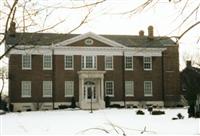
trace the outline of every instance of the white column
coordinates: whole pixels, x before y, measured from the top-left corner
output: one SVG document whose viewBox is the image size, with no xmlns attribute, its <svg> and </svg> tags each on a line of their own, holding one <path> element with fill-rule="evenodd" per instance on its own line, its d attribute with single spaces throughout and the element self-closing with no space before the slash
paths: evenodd
<svg viewBox="0 0 200 136">
<path fill-rule="evenodd" d="M 82 78 L 81 83 L 81 89 L 82 97 L 81 95 L 83 101 L 84 99 L 84 78 Z"/>
<path fill-rule="evenodd" d="M 104 78 L 102 76 L 101 81 L 101 98 L 103 101 L 104 97 Z"/>
<path fill-rule="evenodd" d="M 100 101 L 101 97 L 101 79 L 98 79 L 97 82 L 96 92 L 97 90 L 96 94 L 98 95 L 98 101 Z"/>
</svg>

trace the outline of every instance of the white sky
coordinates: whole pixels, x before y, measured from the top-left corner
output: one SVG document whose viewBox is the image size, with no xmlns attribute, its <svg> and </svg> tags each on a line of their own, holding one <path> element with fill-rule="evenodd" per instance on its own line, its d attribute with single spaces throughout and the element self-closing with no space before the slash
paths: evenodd
<svg viewBox="0 0 200 136">
<path fill-rule="evenodd" d="M 191 19 L 180 29 L 173 31 L 189 13 L 200 1 L 200 0 L 191 0 L 191 2 L 185 10 L 182 15 L 179 15 L 181 7 L 183 7 L 184 3 L 175 4 L 167 2 L 169 0 L 160 0 L 154 7 L 148 8 L 140 13 L 135 14 L 131 15 L 130 14 L 126 15 L 116 14 L 126 11 L 130 10 L 136 7 L 146 0 L 107 0 L 106 2 L 97 6 L 93 9 L 92 13 L 89 17 L 87 25 L 85 24 L 73 33 L 85 33 L 89 31 L 93 32 L 97 34 L 119 34 L 138 35 L 139 30 L 144 30 L 147 35 L 147 27 L 153 24 L 154 28 L 155 35 L 163 35 L 167 36 L 172 35 L 179 35 L 190 25 L 200 18 L 199 16 L 195 16 Z M 88 11 L 88 7 L 86 8 L 79 9 L 75 9 L 57 8 L 47 19 L 45 25 L 49 26 L 61 20 L 66 19 L 66 21 L 54 29 L 47 31 L 50 32 L 67 33 L 72 29 L 77 26 Z M 200 34 L 200 25 L 186 35 L 180 42 L 180 64 L 181 69 L 185 66 L 182 59 L 185 54 L 196 56 L 200 55 L 200 43 L 197 44 L 197 39 Z M 52 5 L 60 7 L 61 6 L 69 7 L 82 5 L 84 0 L 64 0 L 66 1 L 58 0 L 44 0 L 40 1 L 35 0 L 36 7 L 42 7 L 42 5 Z M 42 28 L 42 25 L 44 21 L 44 14 L 42 14 L 38 17 L 37 15 L 34 19 L 37 20 L 41 27 L 37 28 L 33 27 L 26 31 L 35 31 Z M 49 9 L 44 11 L 44 13 L 49 13 L 53 9 L 49 8 Z M 85 0 L 84 3 L 93 2 L 96 0 Z M 17 14 L 20 19 L 20 13 L 18 12 Z"/>
</svg>

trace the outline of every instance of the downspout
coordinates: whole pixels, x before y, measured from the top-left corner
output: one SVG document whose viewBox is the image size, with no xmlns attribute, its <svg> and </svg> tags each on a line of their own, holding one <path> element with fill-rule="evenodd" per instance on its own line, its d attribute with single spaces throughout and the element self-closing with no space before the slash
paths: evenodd
<svg viewBox="0 0 200 136">
<path fill-rule="evenodd" d="M 123 95 L 124 99 L 124 108 L 126 108 L 126 100 L 125 87 L 125 63 L 124 65 L 125 62 L 124 51 L 123 49 L 123 53 L 122 64 L 122 78 L 123 82 L 122 80 L 122 86 L 124 94 L 123 93 L 124 97 Z"/>
<path fill-rule="evenodd" d="M 54 111 L 55 108 L 55 60 L 54 51 L 53 42 L 52 44 L 52 48 L 51 46 L 52 50 L 52 107 Z"/>
<path fill-rule="evenodd" d="M 165 106 L 165 87 L 164 80 L 165 82 L 164 77 L 164 53 L 162 52 L 161 62 L 162 64 L 162 98 Z"/>
</svg>

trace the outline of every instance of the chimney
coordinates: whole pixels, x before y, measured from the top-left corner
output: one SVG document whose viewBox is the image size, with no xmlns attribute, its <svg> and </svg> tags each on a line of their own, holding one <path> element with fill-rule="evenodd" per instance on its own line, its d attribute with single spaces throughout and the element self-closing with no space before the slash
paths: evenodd
<svg viewBox="0 0 200 136">
<path fill-rule="evenodd" d="M 148 29 L 148 38 L 151 40 L 153 40 L 154 37 L 153 26 L 149 26 Z"/>
<path fill-rule="evenodd" d="M 188 60 L 187 62 L 186 60 L 186 64 L 187 68 L 188 68 L 192 67 L 191 63 L 192 62 Z"/>
<path fill-rule="evenodd" d="M 16 30 L 16 23 L 12 21 L 10 24 L 10 27 L 8 31 L 9 31 L 9 35 L 11 36 L 15 36 Z"/>
<path fill-rule="evenodd" d="M 142 37 L 144 36 L 144 31 L 142 30 L 139 31 L 139 36 Z"/>
</svg>

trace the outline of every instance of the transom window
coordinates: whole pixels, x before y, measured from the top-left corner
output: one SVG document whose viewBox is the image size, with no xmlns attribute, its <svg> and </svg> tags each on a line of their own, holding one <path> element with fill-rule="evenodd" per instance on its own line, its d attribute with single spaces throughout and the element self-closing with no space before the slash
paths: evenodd
<svg viewBox="0 0 200 136">
<path fill-rule="evenodd" d="M 113 57 L 111 56 L 105 56 L 105 69 L 108 70 L 112 70 L 113 68 Z"/>
<path fill-rule="evenodd" d="M 125 70 L 133 70 L 133 57 L 131 56 L 125 56 Z"/>
<path fill-rule="evenodd" d="M 96 62 L 97 64 L 96 59 L 98 57 L 94 56 L 82 56 L 81 61 L 81 65 L 83 69 L 96 69 L 96 64 L 97 66 Z"/>
<path fill-rule="evenodd" d="M 52 56 L 50 55 L 43 55 L 43 69 L 46 70 L 51 70 L 52 68 Z"/>
<path fill-rule="evenodd" d="M 126 96 L 134 96 L 134 82 L 132 81 L 125 81 L 125 92 Z"/>
<path fill-rule="evenodd" d="M 74 95 L 74 81 L 65 81 L 65 97 L 73 97 Z"/>
<path fill-rule="evenodd" d="M 143 64 L 144 70 L 152 70 L 152 57 L 143 57 Z"/>
<path fill-rule="evenodd" d="M 105 90 L 106 96 L 112 96 L 110 97 L 114 96 L 114 81 L 105 81 Z"/>
<path fill-rule="evenodd" d="M 43 81 L 43 97 L 52 97 L 52 81 Z"/>
<path fill-rule="evenodd" d="M 73 68 L 73 56 L 65 56 L 65 69 L 68 70 L 72 70 Z"/>
<path fill-rule="evenodd" d="M 21 84 L 21 97 L 25 97 L 23 98 L 27 97 L 31 97 L 31 81 L 22 81 Z"/>
<path fill-rule="evenodd" d="M 30 70 L 32 66 L 31 65 L 31 55 L 25 54 L 27 55 L 22 55 L 22 69 L 24 69 L 27 70 L 25 69 Z"/>
<path fill-rule="evenodd" d="M 152 96 L 153 95 L 152 92 L 152 81 L 144 81 L 144 96 Z"/>
</svg>

